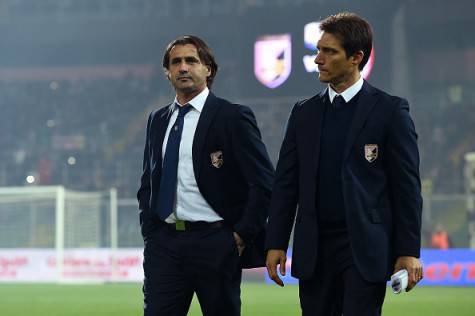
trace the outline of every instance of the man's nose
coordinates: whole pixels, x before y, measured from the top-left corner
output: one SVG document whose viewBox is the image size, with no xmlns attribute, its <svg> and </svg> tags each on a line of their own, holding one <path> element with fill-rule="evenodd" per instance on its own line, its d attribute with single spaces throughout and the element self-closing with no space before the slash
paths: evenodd
<svg viewBox="0 0 475 316">
<path fill-rule="evenodd" d="M 188 72 L 189 68 L 188 70 L 188 66 L 185 62 L 181 62 L 183 63 L 180 63 L 179 70 L 180 73 L 184 73 Z"/>
<path fill-rule="evenodd" d="M 318 65 L 319 65 L 323 63 L 320 53 L 317 53 L 316 58 L 315 56 L 314 63 Z"/>
</svg>

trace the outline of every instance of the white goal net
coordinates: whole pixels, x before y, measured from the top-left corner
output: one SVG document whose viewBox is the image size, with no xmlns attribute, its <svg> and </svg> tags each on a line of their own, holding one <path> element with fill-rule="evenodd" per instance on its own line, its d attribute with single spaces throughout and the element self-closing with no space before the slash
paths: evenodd
<svg viewBox="0 0 475 316">
<path fill-rule="evenodd" d="M 61 186 L 30 187 L 0 187 L 0 249 L 54 249 L 56 260 L 55 264 L 61 279 L 65 253 L 69 250 L 94 249 L 108 248 L 113 249 L 117 248 L 117 196 L 115 188 L 105 192 L 82 192 L 67 190 Z"/>
</svg>

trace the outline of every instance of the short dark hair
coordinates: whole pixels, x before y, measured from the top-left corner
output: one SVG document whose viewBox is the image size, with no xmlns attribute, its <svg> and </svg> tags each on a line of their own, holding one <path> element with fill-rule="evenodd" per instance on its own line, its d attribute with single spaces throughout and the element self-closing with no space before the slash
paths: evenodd
<svg viewBox="0 0 475 316">
<path fill-rule="evenodd" d="M 211 50 L 205 42 L 205 41 L 198 37 L 193 35 L 185 35 L 181 36 L 169 43 L 165 51 L 162 61 L 162 66 L 167 69 L 169 69 L 170 61 L 170 52 L 174 46 L 179 45 L 193 44 L 196 48 L 201 62 L 210 68 L 211 74 L 207 78 L 207 84 L 208 88 L 211 88 L 214 78 L 216 75 L 218 70 L 218 66 L 216 62 L 213 54 Z"/>
<path fill-rule="evenodd" d="M 372 43 L 373 33 L 370 24 L 365 20 L 354 13 L 342 12 L 328 17 L 323 20 L 320 25 L 321 31 L 332 34 L 341 41 L 343 47 L 348 58 L 361 50 L 364 54 L 363 58 L 359 66 L 359 70 L 362 70 L 369 58 L 372 48 Z"/>
</svg>

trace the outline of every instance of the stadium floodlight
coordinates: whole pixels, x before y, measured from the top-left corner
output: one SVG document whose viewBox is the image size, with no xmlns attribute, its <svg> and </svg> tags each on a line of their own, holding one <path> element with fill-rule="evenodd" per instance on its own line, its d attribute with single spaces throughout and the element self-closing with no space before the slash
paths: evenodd
<svg viewBox="0 0 475 316">
<path fill-rule="evenodd" d="M 467 203 L 468 232 L 469 236 L 469 246 L 471 249 L 475 249 L 475 152 L 472 152 L 465 154 L 465 171 L 464 169 L 465 184 Z"/>
<path fill-rule="evenodd" d="M 74 249 L 97 248 L 108 248 L 114 250 L 118 247 L 117 216 L 117 192 L 115 188 L 109 191 L 83 192 L 68 190 L 61 186 L 27 186 L 25 187 L 0 187 L 0 248 L 14 249 L 55 249 L 55 264 L 59 282 L 68 280 L 63 274 L 64 254 L 65 250 Z"/>
</svg>

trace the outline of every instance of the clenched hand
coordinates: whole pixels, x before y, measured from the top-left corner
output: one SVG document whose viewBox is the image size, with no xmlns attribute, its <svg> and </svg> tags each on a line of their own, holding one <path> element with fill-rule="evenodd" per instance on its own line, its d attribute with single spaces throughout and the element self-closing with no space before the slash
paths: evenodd
<svg viewBox="0 0 475 316">
<path fill-rule="evenodd" d="M 405 268 L 408 272 L 408 285 L 406 289 L 406 292 L 410 291 L 423 277 L 423 270 L 422 265 L 419 259 L 415 257 L 407 256 L 402 256 L 397 258 L 395 265 L 394 272 L 395 273 Z"/>
</svg>

